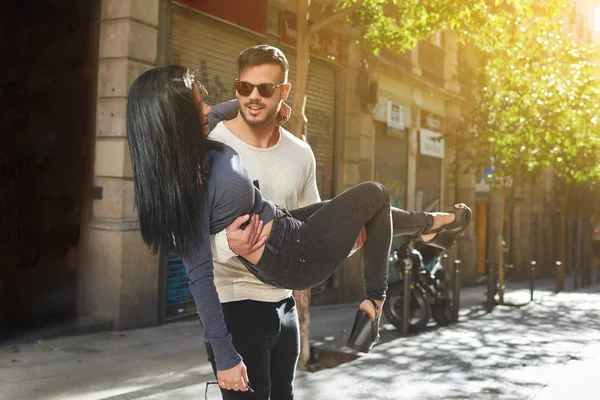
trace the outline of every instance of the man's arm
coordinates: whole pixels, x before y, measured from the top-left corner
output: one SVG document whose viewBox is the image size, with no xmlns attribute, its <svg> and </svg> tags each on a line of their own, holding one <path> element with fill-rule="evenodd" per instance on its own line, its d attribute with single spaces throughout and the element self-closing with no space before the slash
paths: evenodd
<svg viewBox="0 0 600 400">
<path fill-rule="evenodd" d="M 210 237 L 213 260 L 223 263 L 227 262 L 232 258 L 239 255 L 243 256 L 252 252 L 262 247 L 269 237 L 260 235 L 265 224 L 260 220 L 258 214 L 250 215 L 246 214 L 239 217 L 224 230 Z M 241 230 L 241 225 L 250 220 L 245 228 Z"/>
<path fill-rule="evenodd" d="M 300 193 L 298 201 L 298 206 L 301 208 L 321 201 L 321 199 L 318 190 L 316 179 L 316 162 L 314 154 L 310 149 L 310 160 L 307 167 L 306 173 L 306 177 L 304 185 Z"/>
</svg>

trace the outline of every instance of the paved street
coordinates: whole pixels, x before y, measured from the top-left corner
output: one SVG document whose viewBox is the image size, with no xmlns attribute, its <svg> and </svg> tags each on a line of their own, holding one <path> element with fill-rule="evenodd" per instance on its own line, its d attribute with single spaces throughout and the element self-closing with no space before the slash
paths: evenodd
<svg viewBox="0 0 600 400">
<path fill-rule="evenodd" d="M 438 329 L 405 339 L 394 339 L 377 347 L 373 354 L 330 370 L 326 370 L 302 377 L 297 383 L 299 399 L 466 399 L 598 399 L 597 376 L 600 370 L 600 289 L 595 287 L 576 292 L 544 297 L 536 303 L 523 308 L 499 307 L 490 316 L 476 312 L 461 317 L 467 321 L 445 329 Z"/>
<path fill-rule="evenodd" d="M 299 372 L 296 384 L 297 399 L 537 399 L 598 399 L 596 377 L 600 369 L 600 285 L 555 295 L 545 290 L 536 291 L 536 302 L 522 307 L 503 306 L 486 315 L 477 304 L 482 302 L 484 287 L 463 289 L 460 323 L 439 330 L 432 325 L 425 333 L 403 338 L 389 324 L 385 324 L 381 342 L 371 354 L 333 368 L 313 373 Z M 120 333 L 112 332 L 61 338 L 29 344 L 10 345 L 0 348 L 0 399 L 13 400 L 126 400 L 130 399 L 167 400 L 202 398 L 205 381 L 213 379 L 201 342 L 201 331 L 195 321 L 185 321 L 152 328 Z M 316 346 L 336 348 L 343 344 L 354 313 L 354 305 L 313 307 L 311 339 Z M 520 289 L 507 291 L 507 302 L 524 303 L 528 298 L 528 291 Z M 220 398 L 216 388 L 211 388 L 210 398 Z"/>
</svg>

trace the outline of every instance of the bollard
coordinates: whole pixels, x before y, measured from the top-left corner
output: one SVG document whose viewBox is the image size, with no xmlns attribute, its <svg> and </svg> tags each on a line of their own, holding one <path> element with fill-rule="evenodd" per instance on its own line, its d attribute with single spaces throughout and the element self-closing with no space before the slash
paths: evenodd
<svg viewBox="0 0 600 400">
<path fill-rule="evenodd" d="M 460 301 L 460 289 L 461 285 L 460 276 L 460 268 L 461 260 L 454 260 L 454 269 L 453 292 L 453 322 L 457 322 L 459 317 Z"/>
<path fill-rule="evenodd" d="M 585 286 L 589 286 L 592 284 L 591 277 L 591 271 L 592 267 L 591 264 L 587 263 L 586 264 L 584 276 L 585 276 Z"/>
<path fill-rule="evenodd" d="M 562 288 L 561 281 L 561 270 L 562 262 L 560 261 L 556 261 L 555 266 L 556 264 L 556 283 L 555 292 L 558 293 L 560 292 Z"/>
<path fill-rule="evenodd" d="M 411 288 L 412 260 L 410 256 L 404 258 L 403 288 L 403 301 L 402 308 L 403 306 L 402 321 L 402 335 L 407 336 L 409 332 L 410 322 L 411 312 L 410 314 Z"/>
<path fill-rule="evenodd" d="M 488 272 L 487 291 L 486 312 L 489 313 L 493 311 L 495 299 L 496 289 L 496 285 L 495 272 L 494 263 L 489 262 Z"/>
<path fill-rule="evenodd" d="M 443 253 L 441 263 L 447 287 L 448 289 L 449 281 L 449 274 L 450 274 L 448 262 L 449 262 L 449 256 L 447 253 Z"/>
<path fill-rule="evenodd" d="M 534 293 L 535 277 L 535 273 L 536 261 L 531 261 L 530 266 L 530 301 L 533 302 L 534 298 Z"/>
<path fill-rule="evenodd" d="M 579 288 L 578 280 L 581 275 L 578 266 L 575 266 L 573 269 L 574 280 L 573 285 L 573 289 L 576 290 Z"/>
</svg>

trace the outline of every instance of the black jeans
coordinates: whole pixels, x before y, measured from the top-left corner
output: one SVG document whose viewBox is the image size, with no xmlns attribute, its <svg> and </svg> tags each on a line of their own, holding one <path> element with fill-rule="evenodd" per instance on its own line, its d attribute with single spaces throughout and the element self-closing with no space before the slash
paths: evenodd
<svg viewBox="0 0 600 400">
<path fill-rule="evenodd" d="M 411 212 L 391 207 L 388 193 L 384 186 L 376 182 L 365 182 L 355 186 L 330 200 L 287 212 L 281 208 L 277 210 L 273 225 L 261 259 L 254 265 L 240 258 L 249 270 L 264 282 L 280 287 L 297 290 L 304 290 L 315 286 L 328 279 L 349 254 L 362 227 L 366 226 L 367 240 L 363 248 L 365 291 L 368 298 L 383 300 L 387 289 L 387 267 L 392 235 L 417 235 L 426 232 L 433 223 L 432 213 L 422 212 Z"/>
<path fill-rule="evenodd" d="M 237 352 L 241 355 L 248 371 L 249 381 L 255 393 L 220 389 L 224 400 L 293 400 L 293 383 L 300 347 L 298 317 L 293 296 L 277 302 L 262 302 L 249 300 L 230 302 L 222 304 L 225 322 Z M 209 343 L 205 343 L 208 355 L 216 376 L 216 368 L 213 351 Z"/>
</svg>

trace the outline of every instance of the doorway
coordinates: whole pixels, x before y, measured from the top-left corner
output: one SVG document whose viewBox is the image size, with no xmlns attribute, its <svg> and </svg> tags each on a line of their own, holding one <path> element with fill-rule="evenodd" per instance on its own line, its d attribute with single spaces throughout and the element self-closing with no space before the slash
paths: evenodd
<svg viewBox="0 0 600 400">
<path fill-rule="evenodd" d="M 0 200 L 0 211 L 5 215 L 0 226 L 0 255 L 4 264 L 0 277 L 0 325 L 4 334 L 13 335 L 24 330 L 37 328 L 75 314 L 75 276 L 78 267 L 78 245 L 82 218 L 89 214 L 94 138 L 100 10 L 100 1 L 15 1 L 10 13 L 3 13 L 2 24 L 11 37 L 5 44 L 8 62 L 3 65 L 8 70 L 0 92 L 3 113 L 0 122 L 4 131 L 0 153 L 0 168 L 4 194 Z"/>
</svg>

